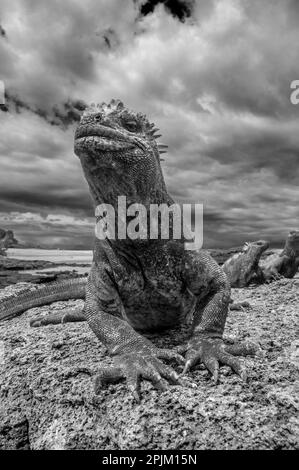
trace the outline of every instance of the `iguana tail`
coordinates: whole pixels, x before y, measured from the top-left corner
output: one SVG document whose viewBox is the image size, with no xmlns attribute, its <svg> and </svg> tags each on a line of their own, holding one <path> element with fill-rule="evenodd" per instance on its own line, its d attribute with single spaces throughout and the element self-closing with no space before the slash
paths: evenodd
<svg viewBox="0 0 299 470">
<path fill-rule="evenodd" d="M 10 296 L 0 301 L 0 321 L 12 318 L 31 308 L 46 305 L 58 301 L 73 299 L 85 299 L 85 289 L 87 278 L 85 277 L 79 277 L 74 279 L 68 279 L 60 281 L 55 281 L 38 287 L 34 290 L 27 290 L 18 294 Z"/>
</svg>

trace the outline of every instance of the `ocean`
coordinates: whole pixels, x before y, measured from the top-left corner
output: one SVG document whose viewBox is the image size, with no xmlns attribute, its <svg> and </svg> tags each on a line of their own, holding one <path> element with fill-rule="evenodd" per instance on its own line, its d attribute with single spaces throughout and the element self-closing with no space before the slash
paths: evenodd
<svg viewBox="0 0 299 470">
<path fill-rule="evenodd" d="M 92 260 L 92 256 L 93 254 L 91 250 L 61 250 L 55 249 L 51 250 L 45 249 L 27 249 L 11 248 L 7 250 L 7 255 L 9 258 L 25 260 L 43 260 L 58 263 L 90 264 L 91 266 Z"/>
</svg>

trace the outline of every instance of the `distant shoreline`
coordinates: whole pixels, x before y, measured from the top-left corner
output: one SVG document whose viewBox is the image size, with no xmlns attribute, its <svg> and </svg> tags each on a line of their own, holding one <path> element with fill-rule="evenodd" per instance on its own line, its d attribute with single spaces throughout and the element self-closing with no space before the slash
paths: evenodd
<svg viewBox="0 0 299 470">
<path fill-rule="evenodd" d="M 11 248 L 6 251 L 6 256 L 0 256 L 0 289 L 19 282 L 42 283 L 68 278 L 72 278 L 88 274 L 92 261 L 93 254 L 91 250 L 53 250 L 25 248 Z"/>
<path fill-rule="evenodd" d="M 52 263 L 65 264 L 71 265 L 76 264 L 81 265 L 87 265 L 91 264 L 92 260 L 92 250 L 69 250 L 51 249 L 29 248 L 9 248 L 6 253 L 8 258 L 17 260 L 37 260 L 48 261 Z"/>
<path fill-rule="evenodd" d="M 30 248 L 9 248 L 6 252 L 6 256 L 0 256 L 0 289 L 19 282 L 42 283 L 68 278 L 72 278 L 84 275 L 88 275 L 92 262 L 93 254 L 92 250 L 73 250 Z M 229 249 L 211 249 L 207 250 L 216 261 L 221 265 L 231 256 L 241 250 L 241 247 L 233 247 Z M 265 254 L 267 255 L 273 252 L 273 249 Z"/>
</svg>

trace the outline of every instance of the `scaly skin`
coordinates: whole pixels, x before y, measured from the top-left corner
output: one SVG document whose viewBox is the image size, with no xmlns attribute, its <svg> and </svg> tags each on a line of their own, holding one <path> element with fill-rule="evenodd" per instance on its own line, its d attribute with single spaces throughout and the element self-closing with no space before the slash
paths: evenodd
<svg viewBox="0 0 299 470">
<path fill-rule="evenodd" d="M 286 240 L 284 248 L 280 254 L 274 254 L 270 256 L 265 260 L 260 262 L 260 268 L 262 272 L 264 280 L 267 282 L 283 277 L 288 278 L 293 278 L 297 272 L 299 267 L 299 230 L 293 230 L 295 231 L 290 231 Z"/>
<path fill-rule="evenodd" d="M 0 302 L 0 321 L 4 320 L 8 320 L 22 313 L 31 308 L 49 304 L 57 301 L 73 299 L 84 299 L 85 297 L 86 278 L 82 277 L 78 278 L 52 282 L 42 286 L 35 287 L 35 290 L 26 290 L 16 295 L 9 296 Z M 33 321 L 32 326 L 38 326 L 43 320 L 45 325 L 45 319 L 38 318 Z M 66 320 L 60 319 L 59 323 Z M 46 322 L 49 323 L 49 318 Z"/>
<path fill-rule="evenodd" d="M 222 266 L 222 268 L 230 280 L 231 287 L 246 287 L 252 282 L 261 282 L 262 278 L 262 274 L 259 263 L 262 253 L 268 249 L 269 243 L 263 240 L 260 240 L 255 242 L 247 243 L 243 246 L 243 251 L 234 255 L 225 262 Z"/>
<path fill-rule="evenodd" d="M 97 388 L 105 383 L 125 378 L 129 389 L 135 398 L 139 400 L 140 379 L 150 380 L 158 389 L 164 390 L 168 383 L 182 383 L 177 372 L 162 361 L 172 359 L 184 365 L 183 374 L 199 362 L 203 362 L 217 383 L 220 364 L 228 365 L 245 380 L 246 376 L 245 367 L 237 356 L 255 355 L 258 351 L 258 347 L 249 342 L 227 345 L 222 340 L 230 299 L 230 284 L 224 272 L 205 250 L 184 250 L 184 239 L 174 240 L 170 224 L 170 239 L 151 240 L 147 231 L 145 239 L 126 239 L 102 240 L 96 239 L 92 267 L 87 281 L 84 314 L 92 330 L 114 359 L 114 367 L 100 370 L 96 383 Z M 167 192 L 160 164 L 160 156 L 165 146 L 157 144 L 156 140 L 159 136 L 144 115 L 128 111 L 121 102 L 112 100 L 110 104 L 89 108 L 83 115 L 75 134 L 75 153 L 79 157 L 95 206 L 102 203 L 110 203 L 114 208 L 117 217 L 118 196 L 126 196 L 128 205 L 141 202 L 148 210 L 150 203 L 173 205 L 173 201 Z M 169 328 L 187 321 L 191 314 L 193 318 L 192 333 L 187 345 L 182 347 L 186 354 L 185 359 L 175 351 L 158 348 L 143 336 L 142 332 Z M 47 324 L 42 321 L 38 319 L 37 324 Z"/>
</svg>

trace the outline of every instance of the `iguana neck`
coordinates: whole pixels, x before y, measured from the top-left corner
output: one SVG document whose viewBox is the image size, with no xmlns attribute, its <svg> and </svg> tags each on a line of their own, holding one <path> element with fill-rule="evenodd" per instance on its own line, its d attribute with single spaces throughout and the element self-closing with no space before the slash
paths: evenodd
<svg viewBox="0 0 299 470">
<path fill-rule="evenodd" d="M 175 203 L 167 191 L 162 172 L 156 171 L 155 178 L 151 177 L 149 183 L 148 180 L 149 171 L 146 175 L 141 175 L 137 182 L 135 177 L 134 179 L 120 173 L 116 173 L 108 167 L 93 167 L 89 161 L 85 160 L 82 164 L 86 179 L 90 188 L 96 215 L 99 208 L 112 207 L 114 212 L 115 230 L 115 238 L 108 239 L 108 244 L 115 250 L 127 252 L 133 249 L 138 252 L 139 248 L 143 250 L 154 245 L 165 245 L 169 240 L 178 239 L 174 237 L 173 222 L 172 216 L 169 219 L 169 237 L 166 239 L 161 239 L 160 235 L 157 239 L 152 238 L 150 233 L 151 215 L 151 206 L 155 205 L 159 207 L 163 204 L 169 207 Z M 119 219 L 124 220 L 124 214 L 127 214 L 126 221 L 126 227 L 136 217 L 135 208 L 132 208 L 132 213 L 128 215 L 128 210 L 132 204 L 139 204 L 143 206 L 146 212 L 146 226 L 147 234 L 145 239 L 132 239 L 128 236 L 121 238 L 118 231 L 119 225 Z M 160 234 L 161 216 L 159 217 L 156 222 Z M 185 241 L 182 227 L 180 241 Z M 96 223 L 101 222 L 101 217 L 96 218 Z"/>
<path fill-rule="evenodd" d="M 285 246 L 279 256 L 282 257 L 282 256 L 286 256 L 290 258 L 294 258 L 297 256 L 299 256 L 299 252 L 290 240 L 286 240 Z"/>
<path fill-rule="evenodd" d="M 85 176 L 88 183 L 93 201 L 95 206 L 102 204 L 110 204 L 117 213 L 119 197 L 124 196 L 126 197 L 127 206 L 137 203 L 142 204 L 148 209 L 151 204 L 165 204 L 170 205 L 174 202 L 167 191 L 161 168 L 159 162 L 152 173 L 149 168 L 137 177 L 134 173 L 134 167 L 130 169 L 130 175 L 126 172 L 117 171 L 112 167 L 106 167 L 94 165 L 91 158 L 86 158 L 81 162 Z"/>
</svg>

